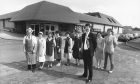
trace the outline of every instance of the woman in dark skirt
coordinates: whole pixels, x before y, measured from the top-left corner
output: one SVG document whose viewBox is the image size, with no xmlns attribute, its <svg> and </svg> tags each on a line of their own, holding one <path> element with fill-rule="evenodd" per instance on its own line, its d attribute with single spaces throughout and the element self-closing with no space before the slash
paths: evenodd
<svg viewBox="0 0 140 84">
<path fill-rule="evenodd" d="M 81 50 L 82 44 L 82 40 L 79 33 L 76 33 L 76 35 L 74 39 L 73 52 L 73 57 L 74 57 L 76 61 L 76 65 L 80 65 L 79 64 L 80 59 L 82 59 Z"/>
<path fill-rule="evenodd" d="M 70 37 L 70 33 L 68 32 L 66 33 L 65 46 L 64 50 L 65 56 L 67 59 L 67 63 L 64 65 L 69 66 L 70 65 L 70 61 L 72 57 L 72 38 Z"/>
<path fill-rule="evenodd" d="M 56 66 L 60 66 L 61 64 L 61 60 L 63 59 L 61 59 L 62 45 L 62 40 L 61 35 L 60 37 L 58 30 L 55 34 L 56 47 L 55 48 L 55 53 L 54 57 L 58 63 L 57 62 Z"/>
<path fill-rule="evenodd" d="M 48 34 L 48 38 L 46 40 L 46 61 L 48 61 L 48 67 L 51 68 L 52 66 L 52 64 L 54 60 L 54 48 L 56 45 L 55 39 L 52 34 L 52 33 L 49 32 Z"/>
</svg>

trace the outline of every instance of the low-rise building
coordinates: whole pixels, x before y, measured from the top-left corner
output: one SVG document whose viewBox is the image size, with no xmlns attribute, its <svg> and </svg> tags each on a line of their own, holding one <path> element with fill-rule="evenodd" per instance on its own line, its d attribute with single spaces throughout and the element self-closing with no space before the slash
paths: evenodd
<svg viewBox="0 0 140 84">
<path fill-rule="evenodd" d="M 0 29 L 3 30 L 7 29 L 9 30 L 13 30 L 18 33 L 26 33 L 26 28 L 30 27 L 34 30 L 34 34 L 37 35 L 39 31 L 45 32 L 43 33 L 46 34 L 49 32 L 62 31 L 62 32 L 71 31 L 71 32 L 77 28 L 81 28 L 82 31 L 83 29 L 85 24 L 87 23 L 91 24 L 94 31 L 98 31 L 105 32 L 108 28 L 112 28 L 115 33 L 121 33 L 122 31 L 122 25 L 116 20 L 114 18 L 101 13 L 95 12 L 97 13 L 88 13 L 84 14 L 75 12 L 73 11 L 68 7 L 45 1 L 40 1 L 42 2 L 35 3 L 25 7 L 22 9 L 18 11 L 2 15 L 0 15 Z"/>
</svg>

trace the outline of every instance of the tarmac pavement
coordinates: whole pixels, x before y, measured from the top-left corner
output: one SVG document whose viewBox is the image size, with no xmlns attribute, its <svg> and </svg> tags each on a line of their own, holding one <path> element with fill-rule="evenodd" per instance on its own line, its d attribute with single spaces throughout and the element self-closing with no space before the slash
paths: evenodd
<svg viewBox="0 0 140 84">
<path fill-rule="evenodd" d="M 23 52 L 22 45 L 22 41 L 20 41 L 0 39 L 0 84 L 86 84 L 84 79 L 79 78 L 77 77 L 83 73 L 83 63 L 81 60 L 81 65 L 79 66 L 75 66 L 74 64 L 74 60 L 72 60 L 72 62 L 71 66 L 67 66 L 63 65 L 58 67 L 56 66 L 51 67 L 53 68 L 47 68 L 45 64 L 45 66 L 43 70 L 36 70 L 35 74 L 30 71 L 27 71 L 27 65 L 25 61 L 25 56 Z M 104 71 L 98 70 L 93 67 L 93 81 L 90 83 L 88 84 L 140 84 L 140 54 L 139 50 L 135 49 L 125 45 L 126 44 L 120 43 L 122 44 L 119 44 L 115 51 L 114 56 L 114 60 L 115 68 L 113 73 L 111 74 L 110 74 L 106 71 Z M 96 66 L 96 62 L 94 57 L 94 63 L 93 61 L 94 66 Z M 109 68 L 110 63 L 108 63 L 108 65 L 107 69 L 109 70 L 110 66 Z M 103 67 L 103 62 L 102 65 Z"/>
</svg>

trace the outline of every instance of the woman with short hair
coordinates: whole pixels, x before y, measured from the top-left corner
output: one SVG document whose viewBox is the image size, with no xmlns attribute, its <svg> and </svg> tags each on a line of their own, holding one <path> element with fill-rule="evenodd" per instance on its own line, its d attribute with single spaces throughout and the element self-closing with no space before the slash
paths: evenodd
<svg viewBox="0 0 140 84">
<path fill-rule="evenodd" d="M 43 69 L 46 59 L 45 57 L 46 53 L 46 41 L 43 37 L 43 32 L 39 32 L 38 36 L 39 34 L 37 45 L 37 52 L 38 60 L 40 64 L 39 69 Z"/>
<path fill-rule="evenodd" d="M 48 34 L 48 36 L 46 40 L 46 61 L 48 61 L 48 67 L 51 68 L 52 66 L 52 64 L 54 60 L 54 48 L 56 45 L 55 39 L 50 31 Z"/>
<path fill-rule="evenodd" d="M 97 35 L 97 40 L 96 38 L 97 42 L 97 45 L 95 53 L 95 57 L 97 62 L 97 69 L 100 69 L 101 67 L 101 61 L 103 60 L 104 52 L 104 48 L 105 46 L 104 41 L 104 37 L 103 39 L 100 32 L 98 32 Z"/>
<path fill-rule="evenodd" d="M 66 33 L 65 46 L 64 51 L 66 59 L 67 59 L 67 63 L 64 65 L 69 66 L 70 65 L 70 61 L 72 57 L 72 38 L 70 37 L 70 33 L 68 32 Z"/>
</svg>

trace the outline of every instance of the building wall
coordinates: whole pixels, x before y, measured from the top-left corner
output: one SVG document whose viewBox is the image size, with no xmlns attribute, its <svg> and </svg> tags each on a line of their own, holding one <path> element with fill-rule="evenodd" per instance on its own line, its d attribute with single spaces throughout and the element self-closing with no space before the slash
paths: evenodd
<svg viewBox="0 0 140 84">
<path fill-rule="evenodd" d="M 59 27 L 57 23 L 49 22 L 35 21 L 29 21 L 31 22 L 26 22 L 26 28 L 32 27 L 31 28 L 35 31 L 34 34 L 37 35 L 38 35 L 39 31 L 43 32 L 46 36 L 48 33 L 49 32 L 55 33 L 54 32 L 59 30 Z"/>
<path fill-rule="evenodd" d="M 118 31 L 118 27 L 113 27 L 113 30 L 114 34 L 120 33 Z"/>
<path fill-rule="evenodd" d="M 3 21 L 5 21 L 5 28 L 15 28 L 14 22 L 8 21 L 11 19 L 7 19 Z"/>
<path fill-rule="evenodd" d="M 3 20 L 0 20 L 0 30 L 4 29 L 3 28 Z"/>
<path fill-rule="evenodd" d="M 102 33 L 104 30 L 104 25 L 97 24 L 93 24 L 93 28 L 96 30 L 100 30 Z"/>
<path fill-rule="evenodd" d="M 119 33 L 123 33 L 123 28 L 119 27 Z"/>
<path fill-rule="evenodd" d="M 26 32 L 26 23 L 24 22 L 15 22 L 15 31 L 18 33 L 25 34 Z"/>
<path fill-rule="evenodd" d="M 105 26 L 105 31 L 106 33 L 108 29 L 112 29 L 112 26 Z"/>
</svg>

